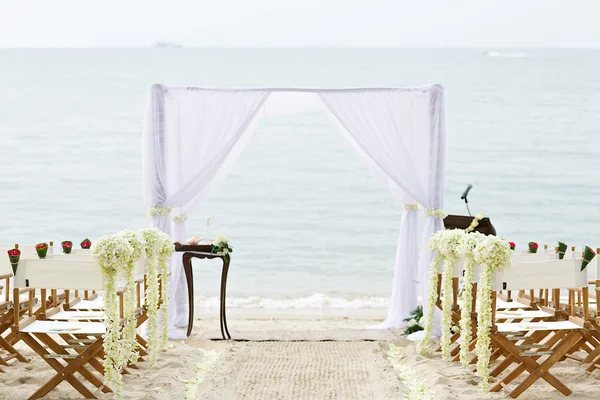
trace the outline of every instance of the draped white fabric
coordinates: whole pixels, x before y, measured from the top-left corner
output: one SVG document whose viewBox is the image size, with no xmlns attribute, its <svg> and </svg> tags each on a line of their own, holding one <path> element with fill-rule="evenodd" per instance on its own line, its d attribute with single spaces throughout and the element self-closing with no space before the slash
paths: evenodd
<svg viewBox="0 0 600 400">
<path fill-rule="evenodd" d="M 224 166 L 231 165 L 244 144 L 240 140 L 246 132 L 253 129 L 252 123 L 268 95 L 269 91 L 233 91 L 179 88 L 166 88 L 161 85 L 153 85 L 151 89 L 147 124 L 144 130 L 144 196 L 148 207 L 174 208 L 175 213 L 153 216 L 153 226 L 172 235 L 174 240 L 183 242 L 185 238 L 185 222 L 171 221 L 175 214 L 186 214 L 198 203 L 203 200 L 224 176 Z M 171 296 L 169 315 L 171 325 L 183 325 L 187 317 L 187 302 L 184 277 L 181 266 L 181 256 L 176 254 L 173 258 L 170 278 Z M 178 337 L 177 333 L 172 329 L 171 337 Z"/>
<path fill-rule="evenodd" d="M 445 152 L 445 129 L 443 117 L 443 88 L 437 85 L 425 88 L 406 90 L 369 90 L 329 91 L 318 93 L 327 107 L 344 128 L 353 143 L 361 149 L 360 154 L 369 159 L 370 164 L 375 164 L 375 172 L 384 176 L 393 195 L 403 190 L 407 199 L 414 199 L 426 209 L 441 209 L 443 202 L 443 192 Z M 427 272 L 432 257 L 427 248 L 429 236 L 443 227 L 441 218 L 427 217 L 421 245 L 421 257 L 418 257 L 416 240 L 418 220 L 416 212 L 406 211 L 398 243 L 391 299 L 386 320 L 378 327 L 383 329 L 403 327 L 403 320 L 416 305 L 417 298 L 416 283 L 417 277 L 422 298 L 426 299 L 428 277 Z M 414 269 L 418 266 L 418 272 L 415 276 Z"/>
<path fill-rule="evenodd" d="M 303 111 L 315 111 L 315 101 L 320 99 L 343 133 L 351 142 L 367 165 L 387 186 L 391 193 L 405 202 L 417 202 L 427 209 L 442 208 L 445 149 L 445 132 L 443 116 L 443 88 L 439 85 L 410 89 L 360 89 L 326 90 L 270 89 L 241 89 L 237 90 L 167 87 L 155 84 L 151 89 L 143 144 L 144 170 L 144 195 L 148 206 L 173 209 L 170 214 L 153 216 L 153 225 L 172 235 L 175 241 L 183 241 L 185 237 L 185 222 L 171 218 L 189 213 L 208 196 L 228 174 L 262 115 L 287 113 L 289 102 Z M 428 216 L 421 244 L 421 256 L 418 262 L 417 241 L 418 211 L 411 209 L 404 212 L 398 245 L 391 300 L 386 320 L 379 328 L 399 327 L 417 301 L 417 280 L 426 288 L 426 273 L 431 258 L 426 247 L 428 237 L 443 225 L 441 219 Z M 182 325 L 187 322 L 187 300 L 181 265 L 181 257 L 174 257 L 171 280 L 171 324 Z M 266 107 L 265 102 L 272 92 Z"/>
</svg>

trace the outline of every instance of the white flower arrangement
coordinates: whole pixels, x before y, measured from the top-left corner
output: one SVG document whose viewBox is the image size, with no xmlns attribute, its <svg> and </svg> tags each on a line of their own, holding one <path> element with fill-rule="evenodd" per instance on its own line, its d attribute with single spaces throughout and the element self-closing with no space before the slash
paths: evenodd
<svg viewBox="0 0 600 400">
<path fill-rule="evenodd" d="M 162 215 L 162 216 L 170 214 L 172 210 L 172 208 L 157 206 L 155 207 L 149 208 L 147 211 L 147 215 L 152 217 L 153 216 Z"/>
<path fill-rule="evenodd" d="M 147 338 L 149 358 L 149 364 L 152 368 L 156 363 L 161 344 L 158 339 L 157 332 L 158 321 L 157 320 L 159 301 L 158 274 L 158 260 L 161 242 L 160 237 L 160 231 L 154 228 L 142 229 L 142 233 L 146 244 L 145 252 L 148 259 L 146 276 L 147 288 L 145 295 L 146 313 L 148 318 L 147 323 Z"/>
<path fill-rule="evenodd" d="M 185 395 L 184 400 L 198 400 L 198 391 L 205 378 L 213 369 L 219 356 L 219 353 L 215 351 L 209 351 L 201 350 L 203 357 L 202 361 L 195 365 L 196 375 L 191 379 L 184 382 Z"/>
<path fill-rule="evenodd" d="M 105 298 L 106 316 L 105 324 L 106 328 L 103 345 L 105 355 L 103 361 L 105 385 L 112 388 L 119 399 L 122 395 L 122 379 L 121 370 L 128 362 L 130 355 L 125 346 L 121 346 L 120 340 L 121 336 L 119 308 L 116 284 L 117 275 L 126 268 L 135 250 L 127 239 L 119 234 L 102 237 L 92 245 L 91 251 L 107 279 Z"/>
<path fill-rule="evenodd" d="M 432 235 L 429 242 L 429 250 L 435 253 L 433 262 L 430 267 L 430 274 L 428 296 L 428 305 L 424 336 L 417 347 L 422 354 L 430 354 L 429 345 L 433 322 L 433 315 L 437 298 L 438 263 L 442 260 L 444 261 L 442 276 L 442 331 L 441 344 L 442 356 L 447 360 L 450 356 L 450 345 L 452 320 L 451 316 L 452 300 L 452 272 L 458 258 L 457 249 L 465 234 L 463 230 L 455 229 L 451 230 L 441 230 Z"/>
<path fill-rule="evenodd" d="M 473 295 L 472 291 L 473 285 L 473 273 L 475 261 L 474 260 L 473 251 L 477 244 L 486 236 L 478 232 L 473 232 L 463 236 L 457 250 L 458 254 L 465 259 L 464 274 L 461 282 L 462 290 L 460 295 L 461 313 L 461 317 L 459 325 L 461 334 L 459 343 L 460 345 L 460 351 L 459 355 L 461 364 L 466 368 L 470 365 L 470 357 L 469 348 L 472 338 L 471 308 L 473 299 Z"/>
<path fill-rule="evenodd" d="M 472 221 L 469 227 L 467 227 L 464 231 L 468 233 L 474 231 L 474 230 L 479 224 L 479 222 L 485 217 L 481 214 L 477 214 Z"/>
<path fill-rule="evenodd" d="M 161 324 L 161 329 L 160 348 L 165 349 L 168 342 L 168 308 L 169 300 L 168 269 L 168 261 L 175 251 L 175 247 L 170 236 L 161 232 L 160 231 L 159 236 L 158 266 L 159 266 L 162 293 L 161 313 L 162 315 Z"/>
<path fill-rule="evenodd" d="M 492 322 L 492 301 L 491 297 L 492 277 L 494 272 L 500 270 L 510 263 L 511 255 L 511 251 L 508 242 L 500 238 L 493 236 L 489 236 L 478 242 L 473 251 L 473 255 L 474 261 L 480 265 L 482 269 L 479 285 L 479 295 L 478 293 L 479 309 L 477 319 L 478 326 L 477 333 L 477 341 L 475 350 L 477 358 L 477 373 L 481 379 L 481 387 L 484 392 L 488 390 L 489 384 L 489 360 L 491 355 L 490 338 L 490 333 Z"/>
<path fill-rule="evenodd" d="M 418 204 L 404 204 L 404 209 L 408 211 L 417 211 L 418 209 Z"/>
<path fill-rule="evenodd" d="M 136 295 L 134 271 L 135 265 L 145 254 L 146 245 L 144 237 L 142 233 L 138 231 L 124 230 L 119 234 L 128 241 L 134 250 L 130 258 L 123 271 L 125 280 L 125 292 L 123 295 L 125 325 L 123 329 L 123 344 L 125 347 L 125 352 L 129 354 L 128 359 L 129 363 L 133 363 L 137 362 L 139 355 L 138 346 L 136 338 L 137 332 L 137 325 L 135 308 L 136 306 Z"/>
<path fill-rule="evenodd" d="M 424 382 L 419 379 L 419 375 L 413 371 L 403 363 L 404 353 L 404 349 L 390 344 L 388 355 L 388 360 L 398 375 L 403 384 L 406 388 L 408 392 L 405 398 L 408 400 L 432 400 L 436 399 L 435 393 L 425 387 Z"/>
<path fill-rule="evenodd" d="M 230 246 L 228 242 L 228 238 L 222 235 L 219 235 L 213 240 L 212 245 L 212 253 L 215 253 L 221 255 L 226 255 L 233 251 L 232 247 Z"/>
</svg>

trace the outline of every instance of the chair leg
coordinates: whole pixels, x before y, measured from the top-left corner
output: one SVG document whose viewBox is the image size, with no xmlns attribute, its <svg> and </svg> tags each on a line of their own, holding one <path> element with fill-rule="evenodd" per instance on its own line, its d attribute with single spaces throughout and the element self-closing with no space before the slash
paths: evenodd
<svg viewBox="0 0 600 400">
<path fill-rule="evenodd" d="M 34 393 L 29 399 L 38 399 L 45 396 L 60 383 L 65 380 L 69 382 L 79 393 L 87 399 L 96 399 L 96 396 L 72 374 L 78 367 L 83 364 L 101 348 L 103 340 L 100 339 L 89 347 L 80 355 L 65 366 L 55 359 L 48 357 L 52 355 L 47 351 L 31 336 L 27 333 L 19 332 L 19 335 L 24 342 L 37 353 L 53 368 L 58 372 L 55 375 Z"/>
</svg>

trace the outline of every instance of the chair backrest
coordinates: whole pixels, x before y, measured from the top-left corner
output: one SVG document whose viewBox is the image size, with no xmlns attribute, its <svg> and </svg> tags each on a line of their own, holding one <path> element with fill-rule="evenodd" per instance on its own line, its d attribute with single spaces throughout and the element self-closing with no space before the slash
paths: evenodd
<svg viewBox="0 0 600 400">
<path fill-rule="evenodd" d="M 21 259 L 14 280 L 14 288 L 44 288 L 71 289 L 75 290 L 80 289 L 102 290 L 106 287 L 107 281 L 100 268 L 94 260 L 69 260 L 64 257 L 57 258 L 39 259 Z"/>
<path fill-rule="evenodd" d="M 587 287 L 587 270 L 581 271 L 581 267 L 582 259 L 578 259 L 548 260 L 544 261 L 524 263 L 514 263 L 500 271 L 493 273 L 493 290 L 520 290 L 543 289 L 558 289 L 581 288 Z"/>
</svg>

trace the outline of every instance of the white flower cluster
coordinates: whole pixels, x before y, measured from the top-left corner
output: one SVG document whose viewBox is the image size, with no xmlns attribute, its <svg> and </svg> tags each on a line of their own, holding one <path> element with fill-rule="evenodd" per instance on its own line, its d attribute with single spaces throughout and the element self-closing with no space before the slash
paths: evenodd
<svg viewBox="0 0 600 400">
<path fill-rule="evenodd" d="M 159 261 L 164 254 L 172 254 L 174 246 L 169 236 L 154 230 L 131 231 L 126 230 L 119 233 L 102 237 L 92 245 L 91 251 L 107 280 L 105 297 L 106 315 L 106 332 L 104 336 L 104 350 L 105 356 L 103 361 L 105 384 L 115 390 L 117 398 L 121 398 L 123 386 L 121 372 L 124 367 L 137 361 L 139 356 L 136 338 L 135 291 L 134 271 L 136 262 L 146 255 L 150 259 Z M 146 303 L 149 310 L 156 308 L 155 304 L 159 302 L 156 277 L 152 283 L 151 271 L 156 269 L 155 262 L 148 262 L 148 269 L 149 283 L 146 295 Z M 119 308 L 116 284 L 117 277 L 123 277 L 125 281 L 125 292 L 123 298 L 123 316 L 119 315 Z M 120 323 L 121 317 L 125 317 L 125 326 L 121 330 Z M 152 354 L 154 346 L 149 342 L 149 349 Z"/>
<path fill-rule="evenodd" d="M 490 333 L 492 322 L 492 304 L 491 293 L 493 272 L 500 270 L 510 263 L 511 255 L 510 245 L 504 239 L 493 236 L 489 236 L 479 242 L 473 251 L 473 256 L 476 263 L 480 264 L 483 269 L 480 279 L 479 286 L 478 300 L 480 305 L 477 317 L 478 328 L 477 329 L 477 341 L 475 350 L 477 358 L 477 373 L 481 379 L 481 386 L 483 391 L 487 391 L 489 384 L 489 364 L 491 353 L 490 340 Z"/>
<path fill-rule="evenodd" d="M 440 209 L 426 209 L 425 213 L 426 215 L 427 216 L 437 218 L 445 218 L 447 215 Z"/>
<path fill-rule="evenodd" d="M 222 254 L 227 254 L 233 251 L 232 247 L 228 243 L 228 238 L 222 235 L 219 235 L 213 240 L 212 245 L 212 252 L 214 253 L 224 255 Z"/>
<path fill-rule="evenodd" d="M 164 207 L 156 206 L 158 207 L 153 207 L 148 209 L 147 211 L 147 215 L 149 216 L 166 215 L 170 214 L 172 210 L 172 208 Z"/>
<path fill-rule="evenodd" d="M 184 382 L 185 395 L 184 400 L 198 400 L 198 391 L 207 374 L 213 369 L 219 356 L 219 353 L 215 351 L 209 351 L 201 350 L 203 354 L 203 360 L 195 365 L 196 375 L 191 379 Z"/>
<path fill-rule="evenodd" d="M 471 317 L 473 297 L 473 275 L 475 262 L 473 255 L 473 251 L 479 242 L 483 240 L 486 236 L 478 232 L 473 232 L 463 236 L 457 248 L 458 254 L 463 257 L 465 262 L 464 267 L 464 274 L 461 282 L 462 290 L 460 295 L 461 317 L 459 324 L 461 333 L 460 340 L 460 351 L 459 355 L 461 364 L 466 368 L 470 365 L 470 345 L 472 338 L 472 324 Z"/>
<path fill-rule="evenodd" d="M 180 223 L 185 222 L 188 218 L 188 216 L 186 215 L 180 215 L 182 216 L 174 217 L 173 220 L 176 223 Z"/>
<path fill-rule="evenodd" d="M 443 258 L 444 262 L 444 267 L 442 275 L 442 333 L 441 342 L 442 356 L 446 359 L 450 357 L 450 349 L 452 318 L 451 314 L 453 293 L 452 282 L 452 272 L 458 258 L 458 254 L 457 250 L 465 235 L 464 230 L 455 229 L 451 230 L 441 230 L 432 235 L 428 244 L 429 250 L 438 255 L 434 259 L 436 266 L 432 264 L 430 272 L 430 281 L 428 297 L 428 305 L 425 332 L 422 342 L 419 347 L 424 353 L 428 352 L 430 331 L 432 330 L 433 318 L 433 312 L 437 298 L 437 265 Z"/>
<path fill-rule="evenodd" d="M 468 233 L 474 231 L 474 230 L 479 224 L 479 222 L 485 217 L 481 214 L 477 214 L 472 221 L 469 227 L 467 227 L 464 231 Z"/>
<path fill-rule="evenodd" d="M 425 325 L 425 318 L 423 315 L 418 321 L 414 318 L 410 319 L 407 326 L 409 328 L 411 328 L 417 325 L 424 329 Z"/>
<path fill-rule="evenodd" d="M 435 393 L 425 387 L 424 382 L 419 379 L 419 375 L 413 371 L 402 362 L 404 355 L 404 349 L 390 344 L 389 348 L 388 359 L 407 390 L 406 399 L 409 400 L 432 400 L 436 399 Z"/>
</svg>

